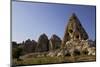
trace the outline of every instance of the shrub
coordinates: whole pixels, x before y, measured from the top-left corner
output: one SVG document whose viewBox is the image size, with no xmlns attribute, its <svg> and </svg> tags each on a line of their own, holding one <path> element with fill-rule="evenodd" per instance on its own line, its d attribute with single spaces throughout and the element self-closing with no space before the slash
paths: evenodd
<svg viewBox="0 0 100 67">
<path fill-rule="evenodd" d="M 18 48 L 13 48 L 12 51 L 12 57 L 17 59 L 18 61 L 20 56 L 21 56 L 22 52 L 22 48 L 16 47 Z"/>
</svg>

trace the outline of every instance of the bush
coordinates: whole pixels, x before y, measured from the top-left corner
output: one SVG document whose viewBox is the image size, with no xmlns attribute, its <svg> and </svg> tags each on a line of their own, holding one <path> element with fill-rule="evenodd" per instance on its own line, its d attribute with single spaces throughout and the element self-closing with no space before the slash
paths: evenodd
<svg viewBox="0 0 100 67">
<path fill-rule="evenodd" d="M 18 48 L 13 48 L 12 51 L 12 57 L 17 59 L 18 61 L 20 56 L 21 56 L 22 52 L 22 48 L 16 47 Z"/>
</svg>

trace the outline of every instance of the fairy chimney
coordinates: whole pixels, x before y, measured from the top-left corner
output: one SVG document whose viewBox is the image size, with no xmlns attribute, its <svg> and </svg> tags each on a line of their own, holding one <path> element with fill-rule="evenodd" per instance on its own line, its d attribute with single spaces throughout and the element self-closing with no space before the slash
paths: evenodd
<svg viewBox="0 0 100 67">
<path fill-rule="evenodd" d="M 65 29 L 64 35 L 62 43 L 62 47 L 64 47 L 65 43 L 70 40 L 72 39 L 77 40 L 79 39 L 84 40 L 88 39 L 88 35 L 85 30 L 81 24 L 81 23 L 75 14 L 74 12 L 71 17 L 70 16 L 69 21 Z"/>
</svg>

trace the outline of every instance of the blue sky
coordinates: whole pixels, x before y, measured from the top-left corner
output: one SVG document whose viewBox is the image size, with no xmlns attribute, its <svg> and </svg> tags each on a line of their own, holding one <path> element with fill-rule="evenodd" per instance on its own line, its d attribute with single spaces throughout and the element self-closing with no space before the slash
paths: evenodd
<svg viewBox="0 0 100 67">
<path fill-rule="evenodd" d="M 96 24 L 95 19 L 96 21 L 95 16 L 95 6 L 84 6 L 76 5 L 54 4 L 39 3 L 23 2 L 19 2 L 13 1 L 12 4 L 12 39 L 13 41 L 22 42 L 24 39 L 24 41 L 29 38 L 35 40 L 37 40 L 39 36 L 43 33 L 45 33 L 48 37 L 49 38 L 50 38 L 52 34 L 56 34 L 57 35 L 62 39 L 64 35 L 65 26 L 67 25 L 69 18 L 73 12 L 76 14 L 79 19 L 81 23 L 85 29 L 89 36 L 89 40 L 90 39 L 94 40 L 95 38 L 95 22 Z"/>
</svg>

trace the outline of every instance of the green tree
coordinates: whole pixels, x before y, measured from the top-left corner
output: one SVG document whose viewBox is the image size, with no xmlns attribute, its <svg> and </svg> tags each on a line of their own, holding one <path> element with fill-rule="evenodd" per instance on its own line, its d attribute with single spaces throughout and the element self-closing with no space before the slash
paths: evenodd
<svg viewBox="0 0 100 67">
<path fill-rule="evenodd" d="M 13 48 L 12 51 L 12 55 L 14 59 L 15 57 L 18 61 L 20 56 L 21 56 L 22 52 L 22 48 L 18 47 L 17 48 Z"/>
</svg>

